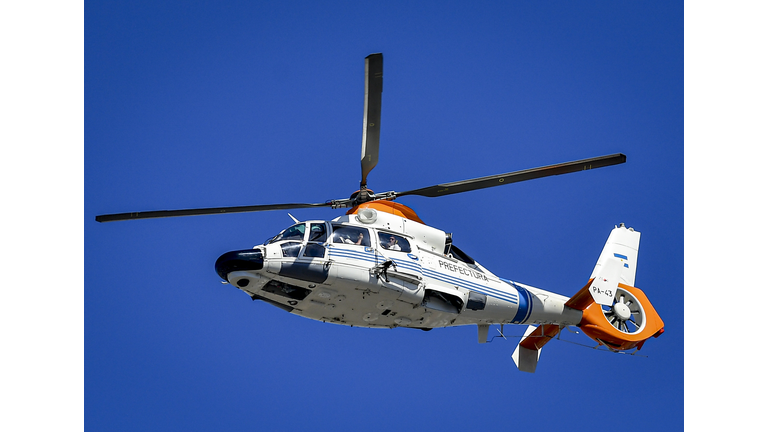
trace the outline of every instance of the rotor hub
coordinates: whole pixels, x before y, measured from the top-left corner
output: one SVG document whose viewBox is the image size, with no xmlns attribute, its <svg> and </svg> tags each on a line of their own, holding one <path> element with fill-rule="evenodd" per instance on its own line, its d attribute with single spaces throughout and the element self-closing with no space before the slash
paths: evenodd
<svg viewBox="0 0 768 432">
<path fill-rule="evenodd" d="M 617 318 L 623 321 L 627 320 L 631 317 L 631 313 L 630 309 L 625 303 L 617 302 L 612 308 L 614 313 Z"/>
<path fill-rule="evenodd" d="M 349 199 L 354 202 L 357 203 L 365 202 L 369 201 L 373 199 L 374 193 L 371 189 L 363 188 L 352 193 Z"/>
</svg>

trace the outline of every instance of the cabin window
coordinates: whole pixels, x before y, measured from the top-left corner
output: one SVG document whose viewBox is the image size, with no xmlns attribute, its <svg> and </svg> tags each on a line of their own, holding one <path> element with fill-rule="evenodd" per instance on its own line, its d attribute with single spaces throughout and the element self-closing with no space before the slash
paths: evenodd
<svg viewBox="0 0 768 432">
<path fill-rule="evenodd" d="M 371 246 L 368 229 L 351 226 L 334 226 L 332 243 L 366 246 Z"/>
<path fill-rule="evenodd" d="M 467 303 L 467 309 L 478 311 L 484 309 L 486 304 L 487 298 L 486 294 L 478 293 L 470 290 Z"/>
<path fill-rule="evenodd" d="M 383 232 L 379 232 L 378 237 L 380 245 L 383 249 L 395 251 L 399 251 L 409 253 L 411 252 L 411 248 L 409 243 L 407 239 L 401 236 L 389 233 Z"/>
</svg>

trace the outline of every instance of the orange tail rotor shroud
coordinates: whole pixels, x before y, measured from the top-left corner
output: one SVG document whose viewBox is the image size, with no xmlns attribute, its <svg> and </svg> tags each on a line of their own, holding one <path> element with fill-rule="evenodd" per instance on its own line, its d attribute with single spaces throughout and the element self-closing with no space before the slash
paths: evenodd
<svg viewBox="0 0 768 432">
<path fill-rule="evenodd" d="M 591 281 L 567 302 L 566 306 L 584 311 L 579 326 L 585 334 L 594 340 L 616 350 L 629 350 L 635 348 L 640 349 L 646 340 L 652 337 L 657 337 L 664 332 L 664 323 L 642 290 L 623 284 L 619 283 L 618 287 L 630 293 L 640 302 L 645 314 L 645 322 L 642 330 L 636 333 L 625 333 L 612 326 L 605 317 L 601 305 L 594 302 L 589 292 L 592 282 Z"/>
</svg>

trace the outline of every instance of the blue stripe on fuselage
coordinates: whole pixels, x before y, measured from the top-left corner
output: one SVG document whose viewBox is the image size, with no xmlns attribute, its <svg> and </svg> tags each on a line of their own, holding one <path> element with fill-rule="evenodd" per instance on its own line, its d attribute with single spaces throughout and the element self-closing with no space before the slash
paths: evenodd
<svg viewBox="0 0 768 432">
<path fill-rule="evenodd" d="M 500 279 L 509 284 L 517 290 L 519 294 L 518 296 L 519 300 L 517 313 L 513 319 L 513 323 L 518 324 L 525 321 L 529 318 L 532 311 L 532 294 L 527 290 L 519 286 L 513 282 L 505 279 Z"/>
<path fill-rule="evenodd" d="M 446 275 L 437 271 L 425 268 L 423 271 L 425 276 L 453 285 L 459 286 L 465 289 L 479 292 L 495 298 L 515 304 L 519 303 L 518 302 L 517 296 L 513 293 L 506 292 L 487 286 L 471 282 L 452 276 Z"/>
</svg>

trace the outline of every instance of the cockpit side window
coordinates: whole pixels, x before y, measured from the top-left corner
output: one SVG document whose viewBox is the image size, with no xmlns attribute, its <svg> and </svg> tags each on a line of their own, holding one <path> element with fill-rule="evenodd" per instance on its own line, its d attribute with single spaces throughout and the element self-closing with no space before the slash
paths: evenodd
<svg viewBox="0 0 768 432">
<path fill-rule="evenodd" d="M 308 241 L 313 242 L 325 242 L 327 237 L 326 226 L 324 223 L 310 223 L 310 231 Z"/>
<path fill-rule="evenodd" d="M 310 223 L 308 241 L 303 256 L 310 258 L 324 258 L 326 250 L 323 244 L 327 239 L 327 229 L 325 223 Z"/>
<path fill-rule="evenodd" d="M 401 236 L 389 233 L 383 232 L 378 233 L 379 242 L 382 248 L 387 250 L 398 251 L 409 253 L 411 252 L 411 248 L 409 243 L 407 239 Z"/>
<path fill-rule="evenodd" d="M 354 245 L 367 246 L 371 245 L 368 229 L 351 226 L 343 226 L 339 225 L 333 227 L 332 243 L 336 243 Z"/>
</svg>

